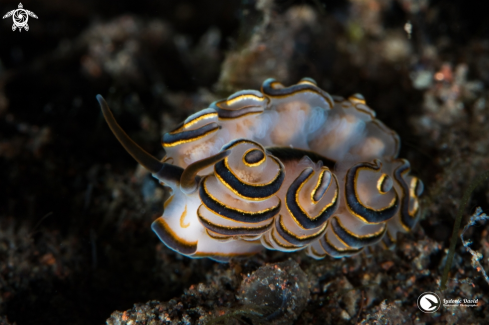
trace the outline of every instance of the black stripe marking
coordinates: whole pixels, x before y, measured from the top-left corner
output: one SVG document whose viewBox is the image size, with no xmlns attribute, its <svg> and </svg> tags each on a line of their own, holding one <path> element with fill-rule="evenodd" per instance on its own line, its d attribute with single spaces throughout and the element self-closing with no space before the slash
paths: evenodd
<svg viewBox="0 0 489 325">
<path fill-rule="evenodd" d="M 394 171 L 394 177 L 397 182 L 401 188 L 402 192 L 402 196 L 400 212 L 400 220 L 402 225 L 406 231 L 410 231 L 416 223 L 417 219 L 417 210 L 414 211 L 413 215 L 409 214 L 409 209 L 410 195 L 409 188 L 402 176 L 404 173 L 408 173 L 410 170 L 410 166 L 408 162 L 402 158 L 403 164 Z"/>
<path fill-rule="evenodd" d="M 271 232 L 271 236 L 275 243 L 275 244 L 284 249 L 295 250 L 303 247 L 295 245 L 292 244 L 288 245 L 283 243 L 279 241 L 276 236 L 276 228 L 274 228 Z"/>
<path fill-rule="evenodd" d="M 320 240 L 321 247 L 331 256 L 337 258 L 341 257 L 350 256 L 358 253 L 364 249 L 362 248 L 358 249 L 350 248 L 340 249 L 335 246 L 331 243 L 327 237 L 327 232 Z"/>
<path fill-rule="evenodd" d="M 197 250 L 197 242 L 189 242 L 182 239 L 177 236 L 162 217 L 160 217 L 153 222 L 151 226 L 152 229 L 157 235 L 163 243 L 164 243 L 170 248 L 175 251 L 185 255 L 190 255 L 194 254 Z"/>
<path fill-rule="evenodd" d="M 206 228 L 205 231 L 208 236 L 213 239 L 216 240 L 223 242 L 227 242 L 233 239 L 232 236 L 224 236 L 217 234 L 211 233 L 213 232 Z"/>
<path fill-rule="evenodd" d="M 275 228 L 281 237 L 285 239 L 286 241 L 290 243 L 298 246 L 302 246 L 310 243 L 323 234 L 326 229 L 326 224 L 316 233 L 310 235 L 300 236 L 287 229 L 283 223 L 283 218 L 281 214 L 276 220 Z"/>
<path fill-rule="evenodd" d="M 208 220 L 203 217 L 200 212 L 201 205 L 197 211 L 197 215 L 202 225 L 206 228 L 218 234 L 223 235 L 229 236 L 248 235 L 258 235 L 262 234 L 267 231 L 271 228 L 273 224 L 273 220 L 270 221 L 270 223 L 257 227 L 236 227 L 226 226 L 215 224 Z"/>
<path fill-rule="evenodd" d="M 342 241 L 348 246 L 355 248 L 360 248 L 364 246 L 371 245 L 379 241 L 384 235 L 386 231 L 386 225 L 379 231 L 373 234 L 365 235 L 361 236 L 351 232 L 342 225 L 337 216 L 334 216 L 331 221 L 331 225 L 332 229 L 337 236 Z"/>
<path fill-rule="evenodd" d="M 262 245 L 268 249 L 275 250 L 274 246 L 273 245 L 269 240 L 266 234 L 261 237 L 261 238 L 265 243 L 265 244 L 264 246 L 262 242 Z"/>
<path fill-rule="evenodd" d="M 225 205 L 221 202 L 212 197 L 208 192 L 206 185 L 206 181 L 209 176 L 206 176 L 204 180 L 202 181 L 200 186 L 199 195 L 204 205 L 210 210 L 217 214 L 230 219 L 241 222 L 251 223 L 255 223 L 264 221 L 274 217 L 280 210 L 281 204 L 280 199 L 277 205 L 271 208 L 264 210 L 260 212 L 251 212 L 240 210 L 234 209 Z"/>
<path fill-rule="evenodd" d="M 182 122 L 173 130 L 168 133 L 173 134 L 181 132 L 184 128 L 185 128 L 189 127 L 198 122 L 205 119 L 210 119 L 214 117 L 218 118 L 218 116 L 217 112 L 208 108 L 200 111 L 194 114 L 194 116 L 190 120 Z"/>
<path fill-rule="evenodd" d="M 423 194 L 424 189 L 424 185 L 422 181 L 418 178 L 414 178 L 415 180 L 415 185 L 413 191 L 414 196 L 419 197 Z"/>
<path fill-rule="evenodd" d="M 309 82 L 305 83 L 301 83 L 287 87 L 281 88 L 274 88 L 274 84 L 281 84 L 271 77 L 263 82 L 261 89 L 263 93 L 269 96 L 276 97 L 289 96 L 299 92 L 306 91 L 310 91 L 316 93 L 321 96 L 327 101 L 331 109 L 334 105 L 333 102 L 329 94 L 312 83 L 308 80 L 304 80 Z"/>
<path fill-rule="evenodd" d="M 261 97 L 253 93 L 248 93 L 244 92 L 232 98 L 220 100 L 211 103 L 210 107 L 216 110 L 218 114 L 220 119 L 232 119 L 241 117 L 245 115 L 252 114 L 258 114 L 263 112 L 265 107 L 268 105 L 269 99 L 265 97 Z M 251 101 L 242 106 L 238 106 L 236 109 L 231 107 L 240 101 L 245 101 L 247 100 Z"/>
<path fill-rule="evenodd" d="M 320 174 L 316 186 L 311 194 L 312 201 L 316 204 L 324 195 L 329 187 L 331 183 L 331 180 L 333 177 L 331 173 L 328 169 L 324 169 L 320 171 Z M 327 176 L 329 179 L 324 178 L 326 174 L 328 172 Z"/>
<path fill-rule="evenodd" d="M 215 110 L 216 109 L 218 113 L 220 119 L 234 119 L 242 117 L 246 115 L 255 114 L 259 114 L 263 112 L 263 108 L 262 107 L 254 106 L 246 106 L 241 108 L 237 110 L 225 110 L 220 108 L 216 106 Z"/>
<path fill-rule="evenodd" d="M 271 156 L 280 168 L 278 174 L 272 181 L 265 185 L 255 184 L 257 185 L 248 185 L 236 177 L 227 167 L 225 163 L 227 158 L 215 164 L 214 170 L 219 179 L 223 182 L 238 195 L 246 199 L 255 200 L 265 199 L 273 195 L 278 192 L 283 182 L 285 175 L 281 163 Z"/>
<path fill-rule="evenodd" d="M 345 196 L 347 205 L 349 209 L 355 216 L 368 223 L 379 223 L 384 222 L 392 218 L 397 212 L 399 208 L 399 198 L 396 191 L 395 194 L 395 198 L 393 204 L 385 208 L 379 209 L 373 209 L 362 205 L 357 196 L 356 189 L 356 182 L 359 170 L 365 168 L 376 170 L 380 170 L 380 166 L 372 163 L 360 163 L 349 169 L 346 175 L 345 190 Z"/>
<path fill-rule="evenodd" d="M 392 180 L 387 174 L 383 174 L 379 180 L 377 186 L 378 191 L 382 194 L 384 194 L 388 192 L 392 188 L 393 184 Z"/>
<path fill-rule="evenodd" d="M 261 150 L 255 149 L 249 149 L 245 154 L 243 158 L 246 165 L 252 167 L 257 166 L 264 162 L 265 160 L 265 155 Z"/>
<path fill-rule="evenodd" d="M 258 147 L 258 150 L 260 150 L 264 151 L 263 147 L 258 143 L 248 139 L 240 138 L 241 139 L 236 139 L 223 146 L 221 149 L 221 151 L 228 150 L 233 148 L 241 144 L 248 144 L 253 145 Z"/>
<path fill-rule="evenodd" d="M 327 254 L 328 253 L 320 253 L 312 246 L 310 246 L 310 250 L 309 252 L 312 257 L 320 259 L 324 258 Z"/>
<path fill-rule="evenodd" d="M 214 132 L 222 128 L 216 122 L 212 122 L 201 127 L 197 129 L 193 130 L 184 131 L 173 134 L 167 132 L 163 137 L 163 146 L 168 147 L 175 146 L 180 144 L 189 142 L 197 140 L 204 137 L 209 134 Z"/>
<path fill-rule="evenodd" d="M 312 168 L 308 167 L 302 171 L 300 175 L 295 179 L 288 189 L 286 195 L 286 206 L 290 214 L 292 215 L 299 225 L 306 229 L 313 229 L 322 226 L 335 212 L 338 206 L 338 194 L 333 198 L 334 202 L 315 217 L 311 218 L 306 213 L 300 206 L 298 200 L 299 190 L 313 172 Z M 333 177 L 335 181 L 338 189 L 338 185 L 335 177 Z"/>
</svg>

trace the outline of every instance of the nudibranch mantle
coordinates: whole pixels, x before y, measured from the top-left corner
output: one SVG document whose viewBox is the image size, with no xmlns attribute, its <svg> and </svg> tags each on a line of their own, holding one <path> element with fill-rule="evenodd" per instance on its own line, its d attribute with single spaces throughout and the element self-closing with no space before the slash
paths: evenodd
<svg viewBox="0 0 489 325">
<path fill-rule="evenodd" d="M 397 158 L 401 142 L 397 134 L 375 118 L 375 112 L 367 106 L 364 98 L 357 93 L 347 99 L 332 96 L 320 89 L 312 79 L 305 78 L 295 85 L 286 87 L 273 79 L 265 80 L 260 91 L 252 90 L 240 91 L 190 116 L 172 131 L 164 135 L 162 142 L 166 155 L 161 161 L 151 156 L 135 144 L 118 125 L 102 97 L 97 97 L 109 126 L 122 144 L 135 159 L 154 174 L 160 183 L 171 188 L 171 195 L 164 205 L 164 214 L 152 223 L 152 229 L 169 248 L 189 257 L 208 257 L 220 261 L 227 261 L 230 257 L 254 254 L 264 248 L 283 251 L 296 251 L 304 249 L 309 256 L 319 260 L 327 255 L 338 258 L 359 253 L 367 246 L 381 243 L 388 247 L 395 243 L 397 232 L 409 232 L 415 225 L 420 213 L 418 198 L 423 193 L 423 184 L 418 178 L 409 175 L 410 165 L 407 160 Z"/>
</svg>

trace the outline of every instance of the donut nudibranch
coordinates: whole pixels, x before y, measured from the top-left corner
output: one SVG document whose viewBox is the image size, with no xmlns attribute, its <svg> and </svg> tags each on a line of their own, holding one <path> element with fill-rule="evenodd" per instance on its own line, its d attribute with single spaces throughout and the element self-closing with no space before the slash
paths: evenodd
<svg viewBox="0 0 489 325">
<path fill-rule="evenodd" d="M 311 258 L 320 259 L 328 255 L 339 258 L 359 253 L 367 246 L 380 243 L 388 247 L 395 244 L 397 232 L 408 232 L 416 225 L 420 212 L 418 197 L 423 193 L 423 183 L 411 174 L 408 160 L 397 158 L 400 142 L 398 135 L 375 118 L 375 113 L 359 93 L 346 99 L 332 96 L 320 89 L 312 79 L 305 78 L 295 85 L 286 87 L 273 79 L 265 80 L 260 91 L 252 90 L 240 91 L 190 116 L 172 131 L 163 136 L 162 144 L 166 155 L 161 161 L 146 152 L 130 139 L 117 123 L 102 96 L 97 97 L 107 123 L 123 147 L 163 185 L 170 188 L 171 195 L 164 205 L 164 214 L 152 223 L 152 229 L 167 247 L 191 258 L 208 257 L 218 261 L 227 261 L 230 257 L 251 255 L 264 248 L 283 251 L 304 250 Z"/>
</svg>

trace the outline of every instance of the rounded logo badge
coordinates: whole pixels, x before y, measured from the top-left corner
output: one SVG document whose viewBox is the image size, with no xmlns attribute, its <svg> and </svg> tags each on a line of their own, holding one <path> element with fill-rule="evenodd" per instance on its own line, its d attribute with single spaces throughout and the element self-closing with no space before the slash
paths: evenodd
<svg viewBox="0 0 489 325">
<path fill-rule="evenodd" d="M 433 313 L 437 311 L 440 307 L 441 305 L 441 301 L 437 294 L 436 294 L 432 292 L 423 292 L 418 298 L 417 303 L 418 307 L 422 312 L 427 313 Z"/>
</svg>

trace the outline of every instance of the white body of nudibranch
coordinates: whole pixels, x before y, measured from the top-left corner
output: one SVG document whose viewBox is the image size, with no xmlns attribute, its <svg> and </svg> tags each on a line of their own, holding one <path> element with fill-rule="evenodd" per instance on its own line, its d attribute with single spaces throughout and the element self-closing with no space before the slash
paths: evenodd
<svg viewBox="0 0 489 325">
<path fill-rule="evenodd" d="M 208 257 L 224 262 L 231 257 L 253 254 L 264 248 L 285 251 L 304 250 L 313 258 L 350 256 L 359 252 L 366 246 L 381 242 L 388 247 L 394 244 L 397 232 L 409 232 L 416 224 L 419 214 L 418 198 L 423 191 L 423 183 L 417 178 L 409 175 L 410 163 L 403 159 L 397 159 L 400 143 L 398 135 L 375 118 L 375 112 L 367 106 L 361 94 L 345 99 L 332 96 L 320 89 L 312 79 L 304 78 L 296 85 L 286 87 L 272 79 L 264 81 L 261 91 L 249 90 L 240 91 L 223 100 L 212 103 L 210 107 L 193 114 L 174 130 L 164 135 L 162 143 L 167 155 L 161 162 L 146 153 L 127 137 L 117 124 L 103 99 L 98 97 L 107 122 L 124 147 L 164 185 L 171 188 L 171 196 L 164 205 L 164 214 L 153 223 L 152 228 L 162 241 L 170 248 L 189 257 Z"/>
</svg>

